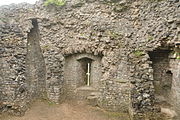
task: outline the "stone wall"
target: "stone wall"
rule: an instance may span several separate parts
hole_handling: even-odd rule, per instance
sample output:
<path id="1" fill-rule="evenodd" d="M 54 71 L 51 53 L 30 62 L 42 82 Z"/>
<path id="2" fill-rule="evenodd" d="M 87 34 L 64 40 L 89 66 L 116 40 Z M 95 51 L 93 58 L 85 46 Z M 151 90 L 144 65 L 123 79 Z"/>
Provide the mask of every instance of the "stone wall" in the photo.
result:
<path id="1" fill-rule="evenodd" d="M 3 112 L 7 112 L 14 113 L 18 115 L 21 115 L 26 109 L 27 98 L 27 94 L 28 90 L 26 89 L 25 78 L 25 61 L 26 51 L 25 47 L 24 36 L 18 26 L 17 18 L 15 18 L 14 14 L 18 12 L 17 11 L 13 13 L 9 11 L 9 7 L 3 7 L 5 8 L 1 8 L 0 13 L 1 11 L 0 34 L 0 39 L 1 37 L 0 45 L 1 51 L 0 49 L 1 72 L 2 79 L 1 80 L 1 95 L 2 93 L 1 100 L 1 111 Z M 14 9 L 13 7 L 10 9 Z"/>
<path id="2" fill-rule="evenodd" d="M 27 63 L 27 55 L 30 51 L 27 52 L 28 47 L 27 44 L 29 41 L 27 43 L 27 39 L 31 39 L 31 41 L 33 41 L 32 37 L 28 36 L 28 33 L 33 26 L 31 20 L 24 19 L 22 23 L 28 25 L 24 28 L 20 26 L 21 21 L 20 18 L 22 17 L 20 13 L 24 13 L 27 14 L 28 10 L 32 10 L 33 6 L 28 4 L 20 4 L 18 5 L 12 5 L 11 7 L 7 6 L 2 6 L 0 9 L 1 14 L 0 27 L 0 39 L 1 37 L 0 46 L 1 50 L 0 54 L 1 62 L 1 74 L 0 76 L 2 76 L 1 83 L 1 111 L 3 112 L 7 112 L 12 113 L 16 115 L 23 115 L 27 108 L 32 98 L 31 95 L 32 92 L 30 88 L 32 79 L 27 80 L 27 76 L 25 75 L 32 73 L 32 71 L 36 71 L 37 68 L 34 68 L 28 71 L 27 67 L 29 60 Z M 40 61 L 39 65 L 43 64 L 43 61 Z M 36 51 L 38 48 L 38 43 L 36 46 Z M 43 76 L 39 76 L 37 77 L 42 77 L 43 80 Z M 37 34 L 37 31 L 35 31 L 35 34 Z M 45 69 L 43 67 L 39 69 Z M 40 51 L 41 55 L 43 54 Z M 45 79 L 42 81 L 45 83 L 44 81 Z M 35 37 L 34 34 L 33 37 Z M 35 62 L 37 61 L 32 61 Z"/>
<path id="3" fill-rule="evenodd" d="M 180 111 L 179 107 L 180 103 L 179 103 L 180 101 L 178 100 L 180 96 L 179 85 L 180 85 L 179 82 L 180 77 L 179 74 L 180 76 L 179 71 L 180 69 L 179 68 L 180 64 L 179 66 L 179 61 L 176 59 L 171 59 L 170 62 L 170 66 L 173 74 L 172 87 L 172 92 L 171 90 L 172 94 L 172 98 L 173 106 L 175 110 L 176 111 L 178 116 L 179 116 L 180 115 Z M 177 118 L 178 119 L 180 117 L 177 117 Z"/>
<path id="4" fill-rule="evenodd" d="M 1 38 L 0 45 L 4 49 L 0 49 L 1 64 L 3 69 L 7 69 L 7 73 L 0 74 L 0 81 L 2 88 L 0 95 L 4 95 L 5 97 L 13 95 L 4 94 L 5 88 L 9 88 L 8 94 L 14 94 L 18 88 L 14 88 L 14 82 L 11 78 L 10 82 L 6 83 L 15 72 L 14 66 L 22 65 L 23 71 L 25 71 L 25 58 L 27 49 L 29 49 L 33 46 L 27 46 L 27 35 L 30 30 L 32 30 L 31 18 L 38 18 L 39 32 L 41 39 L 38 38 L 40 46 L 36 47 L 40 53 L 33 59 L 40 57 L 43 62 L 43 58 L 40 54 L 42 52 L 45 61 L 46 71 L 41 67 L 44 67 L 39 58 L 36 62 L 42 64 L 38 66 L 39 70 L 43 70 L 43 78 L 45 78 L 45 71 L 47 76 L 46 83 L 46 90 L 48 98 L 55 102 L 59 102 L 66 96 L 65 92 L 66 86 L 65 88 L 64 67 L 66 60 L 66 56 L 84 53 L 96 56 L 102 56 L 101 62 L 102 66 L 101 70 L 102 74 L 98 91 L 100 95 L 97 102 L 99 106 L 108 110 L 117 111 L 130 112 L 132 116 L 135 120 L 143 120 L 147 118 L 158 119 L 156 114 L 160 113 L 160 107 L 155 104 L 156 100 L 155 95 L 153 71 L 153 62 L 150 58 L 151 56 L 149 53 L 157 49 L 167 48 L 173 51 L 174 43 L 179 41 L 180 20 L 178 16 L 179 14 L 179 0 L 155 1 L 149 1 L 145 0 L 139 1 L 122 0 L 124 1 L 105 0 L 97 1 L 85 0 L 80 1 L 72 0 L 60 7 L 52 6 L 45 7 L 41 1 L 32 8 L 22 7 L 13 11 L 19 11 L 19 13 L 15 13 L 12 17 L 17 19 L 17 25 L 5 28 L 11 25 L 11 20 L 6 25 L 0 21 Z M 16 37 L 17 42 L 9 43 L 11 40 L 6 41 L 7 37 L 11 33 L 10 29 L 19 30 L 19 34 L 12 35 Z M 171 71 L 173 75 L 172 77 L 173 81 L 179 81 L 179 67 L 177 70 L 173 69 Z M 27 77 L 21 77 L 26 74 L 17 72 L 21 75 L 20 76 L 15 83 L 19 86 L 22 78 L 26 81 Z M 12 101 L 9 103 L 14 103 L 15 96 L 13 99 L 7 98 L 6 100 L 2 100 L 4 105 L 7 105 L 7 101 Z M 177 88 L 178 84 L 174 84 L 171 88 L 176 91 L 174 95 L 178 94 Z M 5 63 L 12 59 L 13 57 L 15 62 L 21 60 L 24 62 L 15 63 Z M 42 78 L 42 88 L 44 88 L 45 82 Z M 176 60 L 177 63 L 170 62 L 171 66 L 180 62 Z M 25 102 L 29 100 L 29 94 L 27 94 Z M 13 80 L 17 78 L 19 74 L 15 74 Z M 21 55 L 20 59 L 15 54 Z M 22 82 L 22 85 L 26 85 L 26 82 Z M 10 11 L 8 15 L 15 12 Z M 35 83 L 34 87 L 39 85 Z M 21 96 L 23 94 L 19 93 L 17 94 Z M 4 77 L 7 75 L 8 80 Z M 9 66 L 13 66 L 11 70 Z M 35 80 L 31 78 L 29 81 Z M 5 87 L 8 83 L 9 87 Z M 41 46 L 42 51 L 39 50 Z M 6 8 L 2 8 L 4 11 Z"/>

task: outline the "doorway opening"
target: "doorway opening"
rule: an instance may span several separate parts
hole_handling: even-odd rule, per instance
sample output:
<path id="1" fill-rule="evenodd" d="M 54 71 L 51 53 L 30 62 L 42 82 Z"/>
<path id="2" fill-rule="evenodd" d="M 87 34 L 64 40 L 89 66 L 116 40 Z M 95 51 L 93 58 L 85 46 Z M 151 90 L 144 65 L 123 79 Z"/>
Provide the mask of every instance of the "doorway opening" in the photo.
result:
<path id="1" fill-rule="evenodd" d="M 172 87 L 172 83 L 173 73 L 171 72 L 169 62 L 170 62 L 169 58 L 170 50 L 158 50 L 160 49 L 153 51 L 149 53 L 150 58 L 152 62 L 153 74 L 154 82 L 153 82 L 155 90 L 155 96 L 157 100 L 157 103 L 162 105 L 166 105 L 170 106 L 171 104 Z"/>

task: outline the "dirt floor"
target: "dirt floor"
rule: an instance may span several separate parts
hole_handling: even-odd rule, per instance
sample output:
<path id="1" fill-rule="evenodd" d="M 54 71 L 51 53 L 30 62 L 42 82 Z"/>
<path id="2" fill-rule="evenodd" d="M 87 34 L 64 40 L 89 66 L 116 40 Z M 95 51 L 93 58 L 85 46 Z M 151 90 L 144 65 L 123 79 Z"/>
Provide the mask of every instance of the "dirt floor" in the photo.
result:
<path id="1" fill-rule="evenodd" d="M 68 102 L 58 105 L 50 103 L 43 101 L 37 101 L 32 105 L 31 109 L 29 109 L 23 117 L 19 117 L 3 115 L 0 116 L 0 120 L 129 120 L 129 118 L 128 114 L 122 113 L 109 112 L 99 109 L 101 108 L 96 107 L 92 107 L 88 105 L 83 102 Z"/>

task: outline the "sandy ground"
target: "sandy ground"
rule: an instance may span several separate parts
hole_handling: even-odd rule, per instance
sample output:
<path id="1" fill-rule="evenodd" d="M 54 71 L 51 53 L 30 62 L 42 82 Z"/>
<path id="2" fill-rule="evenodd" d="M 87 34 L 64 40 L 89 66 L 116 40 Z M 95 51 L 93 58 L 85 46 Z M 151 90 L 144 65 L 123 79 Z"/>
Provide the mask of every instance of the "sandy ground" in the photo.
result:
<path id="1" fill-rule="evenodd" d="M 67 102 L 59 105 L 51 104 L 47 103 L 49 102 L 41 101 L 36 101 L 32 106 L 26 113 L 25 116 L 21 117 L 19 117 L 3 115 L 0 116 L 0 120 L 129 120 L 129 116 L 127 114 L 123 113 L 108 112 L 100 109 L 96 107 L 92 107 L 88 105 L 83 102 Z"/>

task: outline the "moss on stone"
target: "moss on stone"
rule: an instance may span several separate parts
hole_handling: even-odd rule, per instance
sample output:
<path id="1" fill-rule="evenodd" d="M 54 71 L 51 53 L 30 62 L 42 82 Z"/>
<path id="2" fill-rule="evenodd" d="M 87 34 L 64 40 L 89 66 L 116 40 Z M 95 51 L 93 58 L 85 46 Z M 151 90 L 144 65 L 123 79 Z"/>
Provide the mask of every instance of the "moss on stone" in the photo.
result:
<path id="1" fill-rule="evenodd" d="M 124 37 L 120 34 L 114 31 L 107 31 L 108 36 L 113 39 L 120 38 Z"/>
<path id="2" fill-rule="evenodd" d="M 154 39 L 153 36 L 149 35 L 148 36 L 148 42 L 153 40 Z"/>
<path id="3" fill-rule="evenodd" d="M 107 4 L 111 3 L 111 4 L 113 3 L 117 3 L 122 0 L 103 0 L 103 3 L 107 3 Z"/>
<path id="4" fill-rule="evenodd" d="M 130 5 L 125 5 L 119 4 L 121 5 L 116 5 L 113 10 L 116 12 L 123 12 L 127 10 L 128 10 L 129 6 Z"/>
<path id="5" fill-rule="evenodd" d="M 132 53 L 137 57 L 143 56 L 145 53 L 141 50 L 137 50 Z"/>
<path id="6" fill-rule="evenodd" d="M 66 0 L 46 0 L 44 3 L 45 6 L 53 5 L 60 6 L 64 6 L 66 2 Z"/>
<path id="7" fill-rule="evenodd" d="M 73 8 L 77 8 L 83 6 L 85 4 L 83 3 L 79 3 L 75 5 L 73 5 Z"/>
<path id="8" fill-rule="evenodd" d="M 42 98 L 40 100 L 45 103 L 48 103 L 49 107 L 50 106 L 57 104 L 55 102 L 50 100 L 47 95 L 47 92 L 45 92 L 42 94 Z"/>
<path id="9" fill-rule="evenodd" d="M 176 59 L 180 60 L 180 53 L 175 53 L 176 55 Z"/>
<path id="10" fill-rule="evenodd" d="M 164 0 L 148 0 L 147 1 L 153 2 L 157 2 L 166 1 Z"/>
<path id="11" fill-rule="evenodd" d="M 0 21 L 5 22 L 9 21 L 8 20 L 8 18 L 2 17 L 1 16 Z"/>

